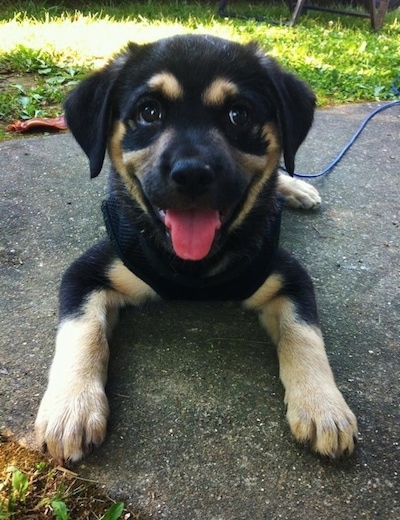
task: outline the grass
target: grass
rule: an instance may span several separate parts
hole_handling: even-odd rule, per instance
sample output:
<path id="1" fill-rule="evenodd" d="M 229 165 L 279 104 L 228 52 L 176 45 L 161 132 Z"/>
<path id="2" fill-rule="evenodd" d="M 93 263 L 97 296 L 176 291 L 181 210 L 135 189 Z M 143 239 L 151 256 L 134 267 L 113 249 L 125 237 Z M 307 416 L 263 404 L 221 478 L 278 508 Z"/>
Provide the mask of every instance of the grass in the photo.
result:
<path id="1" fill-rule="evenodd" d="M 11 439 L 0 435 L 0 519 L 25 520 L 40 520 L 44 518 L 59 520 L 117 520 L 121 518 L 128 520 L 144 520 L 141 514 L 125 508 L 123 503 L 114 501 L 104 494 L 97 483 L 79 477 L 76 473 L 57 466 L 47 457 L 28 450 Z"/>
<path id="2" fill-rule="evenodd" d="M 143 2 L 105 2 L 101 4 L 72 1 L 53 5 L 48 2 L 13 2 L 5 0 L 0 11 L 0 135 L 5 135 L 4 127 L 14 119 L 26 119 L 37 116 L 52 116 L 61 114 L 61 102 L 66 93 L 87 71 L 100 66 L 129 40 L 142 42 L 173 34 L 191 31 L 211 33 L 241 41 L 257 40 L 263 49 L 273 55 L 287 68 L 306 80 L 316 92 L 320 106 L 342 103 L 393 99 L 394 95 L 389 86 L 399 73 L 400 37 L 399 11 L 388 13 L 383 29 L 375 34 L 370 28 L 368 19 L 349 17 L 314 12 L 302 17 L 297 27 L 291 28 L 283 23 L 290 17 L 286 5 L 278 1 L 273 5 L 257 2 L 253 4 L 229 2 L 231 10 L 266 16 L 267 22 L 251 20 L 220 18 L 216 13 L 217 2 L 151 1 Z"/>
<path id="3" fill-rule="evenodd" d="M 0 76 L 4 77 L 5 86 L 0 91 L 0 119 L 27 119 L 39 116 L 50 116 L 58 114 L 66 91 L 76 84 L 86 71 L 83 67 L 61 66 L 55 62 L 54 56 L 48 52 L 36 52 L 20 44 L 10 52 L 4 55 L 0 62 Z"/>
<path id="4" fill-rule="evenodd" d="M 389 86 L 400 72 L 400 11 L 388 13 L 383 29 L 375 33 L 370 30 L 368 20 L 313 12 L 301 18 L 297 26 L 291 29 L 282 23 L 290 16 L 283 2 L 250 4 L 230 2 L 229 6 L 233 11 L 265 16 L 270 22 L 238 19 L 223 19 L 216 15 L 216 2 L 156 1 L 107 3 L 60 1 L 55 5 L 45 2 L 19 2 L 3 0 L 0 9 L 0 139 L 6 138 L 5 126 L 14 119 L 59 115 L 62 111 L 61 103 L 66 92 L 91 70 L 104 64 L 107 59 L 129 40 L 144 42 L 164 36 L 191 31 L 205 32 L 240 41 L 257 40 L 262 48 L 274 56 L 287 68 L 305 79 L 316 92 L 320 106 L 350 102 L 391 100 L 394 96 Z M 66 520 L 70 518 L 112 520 L 121 516 L 112 500 L 104 496 L 96 485 L 57 467 L 48 459 L 23 448 L 9 439 L 0 436 L 0 518 L 25 519 L 53 518 Z M 135 520 L 143 517 L 124 508 L 123 518 Z"/>

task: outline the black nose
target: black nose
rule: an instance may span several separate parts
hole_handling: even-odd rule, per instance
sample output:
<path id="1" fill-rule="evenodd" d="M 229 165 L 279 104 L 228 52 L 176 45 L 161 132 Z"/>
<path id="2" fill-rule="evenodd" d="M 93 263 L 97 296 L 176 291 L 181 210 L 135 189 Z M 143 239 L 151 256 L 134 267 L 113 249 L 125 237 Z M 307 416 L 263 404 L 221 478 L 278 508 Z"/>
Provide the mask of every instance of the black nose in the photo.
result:
<path id="1" fill-rule="evenodd" d="M 182 159 L 175 162 L 170 173 L 170 177 L 178 186 L 182 190 L 193 195 L 198 195 L 205 192 L 207 188 L 215 179 L 215 173 L 211 166 L 200 160 L 192 158 L 188 159 Z"/>

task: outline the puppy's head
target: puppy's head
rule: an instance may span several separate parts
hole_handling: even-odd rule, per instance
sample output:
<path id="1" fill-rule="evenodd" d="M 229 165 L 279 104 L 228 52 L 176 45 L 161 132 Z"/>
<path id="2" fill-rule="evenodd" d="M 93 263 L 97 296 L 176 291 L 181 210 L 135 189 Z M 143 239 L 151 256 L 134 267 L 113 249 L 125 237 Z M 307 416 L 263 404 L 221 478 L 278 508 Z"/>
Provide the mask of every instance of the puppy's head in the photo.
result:
<path id="1" fill-rule="evenodd" d="M 92 178 L 101 171 L 107 145 L 113 166 L 128 193 L 163 232 L 165 240 L 181 259 L 201 260 L 218 248 L 218 242 L 224 231 L 238 228 L 253 208 L 261 203 L 260 197 L 270 183 L 272 191 L 275 171 L 282 151 L 288 172 L 293 174 L 295 153 L 305 137 L 312 123 L 315 100 L 309 89 L 294 76 L 281 70 L 273 60 L 263 55 L 254 44 L 242 45 L 210 36 L 187 35 L 175 37 L 144 45 L 131 44 L 104 68 L 83 81 L 69 96 L 65 105 L 68 124 L 74 136 L 89 158 Z"/>

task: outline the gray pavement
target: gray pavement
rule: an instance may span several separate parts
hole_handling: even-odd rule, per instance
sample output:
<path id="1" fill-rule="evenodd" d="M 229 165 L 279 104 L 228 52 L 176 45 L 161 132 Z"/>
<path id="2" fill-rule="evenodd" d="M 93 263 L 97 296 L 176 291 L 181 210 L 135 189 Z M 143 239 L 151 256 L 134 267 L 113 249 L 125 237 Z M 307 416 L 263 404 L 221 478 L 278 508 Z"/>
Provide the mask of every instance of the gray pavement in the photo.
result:
<path id="1" fill-rule="evenodd" d="M 109 435 L 103 446 L 74 468 L 81 474 L 99 480 L 110 495 L 133 505 L 146 518 L 179 520 L 372 519 L 394 520 L 400 518 L 399 476 L 400 468 L 400 354 L 400 106 L 378 115 L 333 173 L 314 182 L 323 197 L 323 209 L 314 213 L 285 211 L 281 243 L 307 265 L 315 283 L 328 354 L 339 386 L 359 420 L 360 438 L 355 455 L 348 460 L 331 462 L 318 458 L 294 443 L 286 424 L 276 354 L 254 316 L 231 304 L 179 303 L 125 311 L 113 341 L 108 390 L 111 408 Z M 106 185 L 106 174 L 90 182 L 86 158 L 68 134 L 17 140 L 0 144 L 0 427 L 29 442 L 38 403 L 45 389 L 48 369 L 53 354 L 57 307 L 57 290 L 62 271 L 75 257 L 105 232 L 99 209 Z M 347 141 L 364 116 L 377 105 L 354 105 L 318 111 L 314 128 L 299 153 L 296 170 L 310 172 L 326 165 Z"/>

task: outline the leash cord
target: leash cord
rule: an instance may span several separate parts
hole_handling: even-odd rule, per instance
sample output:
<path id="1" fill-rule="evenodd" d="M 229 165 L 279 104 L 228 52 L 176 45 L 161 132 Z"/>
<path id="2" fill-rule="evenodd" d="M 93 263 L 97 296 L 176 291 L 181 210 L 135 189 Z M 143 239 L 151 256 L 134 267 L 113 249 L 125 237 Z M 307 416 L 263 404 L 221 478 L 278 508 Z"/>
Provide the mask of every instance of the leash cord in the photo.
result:
<path id="1" fill-rule="evenodd" d="M 383 111 L 392 107 L 400 104 L 400 99 L 388 103 L 377 108 L 364 119 L 359 127 L 353 136 L 334 160 L 325 167 L 321 172 L 313 174 L 314 173 L 299 173 L 295 172 L 293 177 L 311 179 L 320 177 L 325 175 L 333 169 L 340 161 L 347 152 L 352 146 L 366 126 L 370 122 L 374 116 Z M 395 85 L 400 79 L 400 73 L 392 83 L 391 87 L 394 92 L 397 96 L 400 96 L 400 88 Z M 278 166 L 281 170 L 288 171 L 282 166 Z"/>

